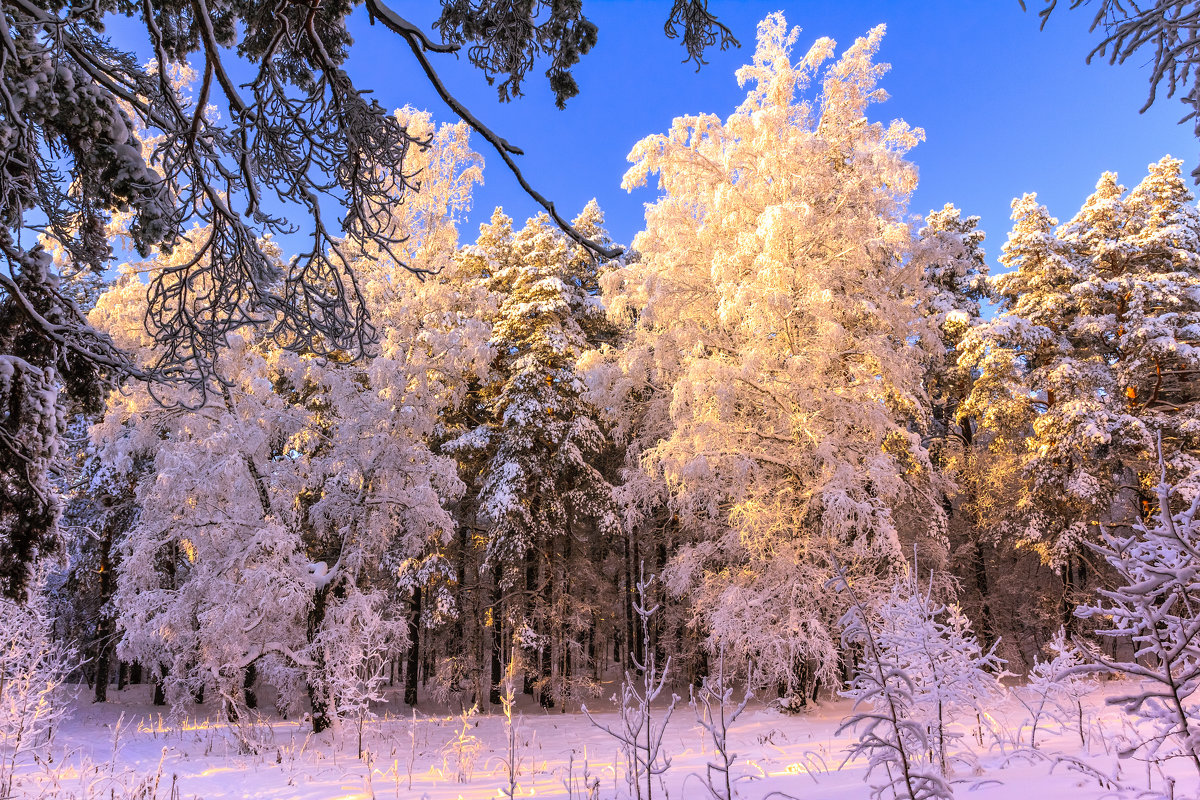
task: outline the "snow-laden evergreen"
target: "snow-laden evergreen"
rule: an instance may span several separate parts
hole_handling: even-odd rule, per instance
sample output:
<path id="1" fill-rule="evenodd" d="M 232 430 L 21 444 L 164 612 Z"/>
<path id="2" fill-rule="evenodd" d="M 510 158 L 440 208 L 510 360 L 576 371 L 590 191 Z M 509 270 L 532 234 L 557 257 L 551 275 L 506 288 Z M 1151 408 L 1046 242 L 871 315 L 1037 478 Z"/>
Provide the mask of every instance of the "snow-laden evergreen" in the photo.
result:
<path id="1" fill-rule="evenodd" d="M 1172 475 L 1189 482 L 1196 471 L 1195 449 L 1200 441 L 1200 409 L 1192 380 L 1200 363 L 1195 343 L 1200 330 L 1200 215 L 1180 173 L 1180 161 L 1168 157 L 1150 166 L 1149 176 L 1128 193 L 1106 172 L 1077 215 L 1061 226 L 1031 193 L 1013 202 L 1014 226 L 1000 260 L 1009 271 L 991 279 L 1001 305 L 998 316 L 972 330 L 960 347 L 962 365 L 979 371 L 971 393 L 959 412 L 973 416 L 992 435 L 1018 453 L 1015 476 L 1022 496 L 999 520 L 1010 535 L 1035 545 L 1048 563 L 1059 567 L 1097 537 L 1098 523 L 1129 527 L 1142 516 L 1140 490 L 1152 486 L 1153 432 L 1162 429 Z"/>

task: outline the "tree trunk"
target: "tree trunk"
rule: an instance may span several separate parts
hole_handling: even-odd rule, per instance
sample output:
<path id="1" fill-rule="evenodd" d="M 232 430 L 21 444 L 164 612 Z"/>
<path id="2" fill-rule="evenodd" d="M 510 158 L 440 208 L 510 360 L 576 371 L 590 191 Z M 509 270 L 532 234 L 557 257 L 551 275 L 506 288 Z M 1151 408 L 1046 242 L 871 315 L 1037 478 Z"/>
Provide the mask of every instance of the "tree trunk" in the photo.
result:
<path id="1" fill-rule="evenodd" d="M 107 701 L 107 690 L 111 666 L 108 646 L 101 644 L 97 653 L 95 667 L 94 696 L 94 702 L 102 703 Z"/>
<path id="2" fill-rule="evenodd" d="M 245 668 L 243 682 L 243 688 L 244 702 L 247 709 L 257 709 L 257 696 L 255 690 L 255 686 L 257 678 L 256 664 L 252 663 Z"/>
<path id="3" fill-rule="evenodd" d="M 94 702 L 106 702 L 115 628 L 112 617 L 105 609 L 114 592 L 114 572 L 111 561 L 112 552 L 112 532 L 110 526 L 105 526 L 101 542 L 100 565 L 100 616 L 96 629 L 94 642 L 96 649 L 96 674 Z"/>
<path id="4" fill-rule="evenodd" d="M 1069 554 L 1062 569 L 1063 593 L 1061 605 L 1061 614 L 1063 627 L 1069 635 L 1077 629 L 1074 612 L 1076 607 L 1073 601 L 1074 590 L 1073 573 L 1073 559 Z"/>
<path id="5" fill-rule="evenodd" d="M 331 724 L 327 700 L 313 683 L 309 682 L 307 686 L 307 691 L 312 711 L 312 720 L 313 732 L 319 734 L 328 728 Z M 320 630 L 326 610 L 328 591 L 328 587 L 322 587 L 315 592 L 313 606 L 308 616 L 307 635 L 307 641 L 312 644 Z M 319 648 L 314 648 L 314 657 L 317 672 L 323 671 L 325 667 L 323 655 L 319 652 Z"/>
<path id="6" fill-rule="evenodd" d="M 420 662 L 420 619 L 422 612 L 422 589 L 418 585 L 413 591 L 408 629 L 410 640 L 404 683 L 404 702 L 411 707 L 415 707 L 417 703 L 418 685 L 418 670 Z"/>
<path id="7" fill-rule="evenodd" d="M 537 587 L 537 560 L 533 546 L 526 551 L 525 562 L 525 595 L 522 612 L 527 623 L 532 625 L 533 613 L 533 597 Z M 540 652 L 529 668 L 524 671 L 522 689 L 524 694 L 532 696 L 534 692 L 535 674 L 540 674 Z"/>
<path id="8" fill-rule="evenodd" d="M 490 655 L 491 669 L 491 680 L 489 692 L 489 704 L 493 706 L 499 705 L 501 701 L 502 661 L 501 619 L 502 615 L 500 606 L 502 601 L 499 568 L 496 568 L 495 580 L 490 617 L 491 651 Z"/>
<path id="9" fill-rule="evenodd" d="M 154 689 L 152 703 L 156 706 L 162 706 L 166 705 L 165 690 L 165 677 L 167 673 L 167 667 L 160 665 L 156 672 L 154 680 Z"/>
<path id="10" fill-rule="evenodd" d="M 980 633 L 985 651 L 991 648 L 996 642 L 995 631 L 995 622 L 989 600 L 989 587 L 986 566 L 986 561 L 982 542 L 976 537 L 972 555 L 973 568 L 976 587 L 981 599 Z"/>
<path id="11" fill-rule="evenodd" d="M 548 642 L 548 647 L 544 646 L 539 655 L 542 688 L 538 695 L 541 708 L 550 709 L 554 707 L 553 689 L 556 669 L 555 661 L 561 637 L 560 626 L 554 626 L 560 630 L 549 630 L 546 620 L 540 620 L 538 626 L 543 642 Z M 546 588 L 543 600 L 551 609 L 555 609 L 555 585 L 553 543 L 549 543 L 551 551 L 546 560 Z"/>

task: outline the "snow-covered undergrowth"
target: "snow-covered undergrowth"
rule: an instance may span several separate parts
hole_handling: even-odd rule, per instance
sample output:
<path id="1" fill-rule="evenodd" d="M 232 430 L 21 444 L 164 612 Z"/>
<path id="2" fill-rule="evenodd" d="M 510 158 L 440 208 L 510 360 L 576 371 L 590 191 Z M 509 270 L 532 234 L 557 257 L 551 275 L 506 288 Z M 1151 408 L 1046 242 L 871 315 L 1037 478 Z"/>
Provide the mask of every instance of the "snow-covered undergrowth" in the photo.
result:
<path id="1" fill-rule="evenodd" d="M 582 800 L 629 796 L 619 744 L 579 713 L 542 712 L 529 697 L 518 695 L 512 738 L 504 714 L 412 712 L 398 700 L 378 709 L 363 731 L 364 758 L 356 758 L 358 730 L 352 724 L 314 736 L 306 721 L 263 715 L 248 734 L 258 745 L 255 753 L 239 752 L 239 740 L 214 708 L 198 705 L 188 717 L 171 718 L 151 705 L 149 685 L 112 693 L 108 704 L 81 703 L 54 734 L 52 745 L 18 765 L 15 798 L 138 798 L 142 800 L 205 798 L 412 798 L 479 800 L 509 796 L 510 737 L 518 752 L 514 796 Z M 1035 749 L 1030 746 L 1033 687 L 1016 687 L 986 714 L 956 720 L 947 778 L 956 796 L 993 800 L 1004 798 L 1095 798 L 1196 795 L 1185 767 L 1117 758 L 1123 743 L 1135 737 L 1129 718 L 1103 700 L 1131 688 L 1123 682 L 1102 682 L 1082 699 L 1083 745 L 1075 719 L 1041 716 Z M 752 702 L 727 732 L 735 796 L 745 798 L 802 798 L 816 800 L 871 797 L 864 757 L 847 760 L 854 733 L 835 733 L 850 710 L 849 700 L 825 701 L 809 711 L 791 716 Z M 710 798 L 702 777 L 709 763 L 721 760 L 692 710 L 681 701 L 663 736 L 661 745 L 671 764 L 654 785 L 654 798 Z M 592 710 L 597 723 L 617 725 L 618 718 L 611 706 Z"/>

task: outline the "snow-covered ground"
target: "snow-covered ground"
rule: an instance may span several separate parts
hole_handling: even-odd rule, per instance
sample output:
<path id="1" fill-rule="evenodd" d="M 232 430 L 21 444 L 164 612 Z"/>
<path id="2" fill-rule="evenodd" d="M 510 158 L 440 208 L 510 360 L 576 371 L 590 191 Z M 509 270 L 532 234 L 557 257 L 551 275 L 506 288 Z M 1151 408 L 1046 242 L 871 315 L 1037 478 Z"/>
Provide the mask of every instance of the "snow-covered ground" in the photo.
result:
<path id="1" fill-rule="evenodd" d="M 50 755 L 28 756 L 19 769 L 16 798 L 136 798 L 162 800 L 201 798 L 412 798 L 480 800 L 505 796 L 507 749 L 505 719 L 501 714 L 449 715 L 419 709 L 415 715 L 397 702 L 363 727 L 364 758 L 357 758 L 358 732 L 354 724 L 313 736 L 306 722 L 266 716 L 247 735 L 259 744 L 255 753 L 239 752 L 238 740 L 207 705 L 185 717 L 175 718 L 150 705 L 149 686 L 137 686 L 121 692 L 110 691 L 110 703 L 97 705 L 81 700 L 73 716 L 54 734 Z M 1102 682 L 1085 702 L 1084 744 L 1077 729 L 1050 723 L 1038 731 L 1038 750 L 1029 748 L 1028 712 L 1014 695 L 981 721 L 960 720 L 950 780 L 957 796 L 983 800 L 1139 797 L 1148 791 L 1167 794 L 1167 773 L 1176 776 L 1175 798 L 1194 795 L 1197 787 L 1182 765 L 1165 768 L 1116 756 L 1117 743 L 1132 731 L 1123 714 L 1102 701 L 1120 685 Z M 850 706 L 846 701 L 826 701 L 810 712 L 791 715 L 753 704 L 731 729 L 739 797 L 827 800 L 870 797 L 862 760 L 844 761 L 852 733 L 836 733 Z M 586 786 L 599 779 L 597 798 L 625 797 L 616 742 L 580 714 L 541 711 L 524 696 L 518 706 L 518 797 L 590 798 Z M 655 798 L 708 798 L 699 777 L 712 755 L 712 744 L 686 701 L 679 702 L 662 741 L 672 764 L 655 788 Z M 594 716 L 598 722 L 613 724 L 618 719 L 610 704 Z"/>

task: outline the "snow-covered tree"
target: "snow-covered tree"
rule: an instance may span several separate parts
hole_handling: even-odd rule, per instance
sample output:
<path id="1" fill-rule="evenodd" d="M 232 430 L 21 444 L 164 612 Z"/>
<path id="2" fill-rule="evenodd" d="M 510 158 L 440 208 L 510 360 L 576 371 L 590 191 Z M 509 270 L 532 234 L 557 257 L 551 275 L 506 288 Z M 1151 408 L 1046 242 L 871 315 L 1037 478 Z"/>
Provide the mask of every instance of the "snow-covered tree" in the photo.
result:
<path id="1" fill-rule="evenodd" d="M 1096 687 L 1092 676 L 1082 672 L 1078 668 L 1088 663 L 1086 655 L 1067 638 L 1065 627 L 1059 630 L 1045 647 L 1046 657 L 1037 660 L 1028 675 L 1027 687 L 1032 696 L 1030 703 L 1023 701 L 1031 713 L 1030 746 L 1036 748 L 1039 725 L 1046 719 L 1054 720 L 1065 727 L 1069 723 L 1075 726 L 1079 735 L 1081 746 L 1086 744 L 1084 724 L 1083 697 Z"/>
<path id="2" fill-rule="evenodd" d="M 110 378 L 187 380 L 198 391 L 214 378 L 225 336 L 251 322 L 263 325 L 279 346 L 328 355 L 365 352 L 376 335 L 350 251 L 361 245 L 389 252 L 402 267 L 428 268 L 398 256 L 404 249 L 389 227 L 392 211 L 425 189 L 420 163 L 429 141 L 381 106 L 348 68 L 355 24 L 377 23 L 417 60 L 413 73 L 445 95 L 435 62 L 461 49 L 506 101 L 520 95 L 529 72 L 545 57 L 550 89 L 560 107 L 579 90 L 570 71 L 596 42 L 597 28 L 577 3 L 494 4 L 441 0 L 431 34 L 400 16 L 382 0 L 368 0 L 366 17 L 351 23 L 352 4 L 267 9 L 244 1 L 214 8 L 171 0 L 142 9 L 111 2 L 77 14 L 53 2 L 36 1 L 3 8 L 3 26 L 12 33 L 0 59 L 0 143 L 12 158 L 0 166 L 0 346 L 0 575 L 0 591 L 18 597 L 32 561 L 56 545 L 57 501 L 47 479 L 61 430 L 51 409 L 76 402 L 96 408 Z M 145 321 L 159 347 L 154 362 L 140 362 L 90 324 L 61 279 L 96 279 L 112 267 L 114 253 L 104 227 L 119 216 L 128 220 L 126 245 L 141 256 L 191 245 L 199 235 L 209 257 L 176 263 L 170 274 L 150 276 Z M 700 65 L 705 48 L 738 43 L 700 0 L 672 4 L 665 28 Z M 568 224 L 522 176 L 516 160 L 522 152 L 448 95 L 450 110 L 493 147 L 523 190 L 579 245 L 611 259 L 620 251 L 602 247 Z M 308 245 L 285 265 L 259 243 L 300 228 Z M 29 230 L 46 229 L 67 257 L 60 270 Z M 130 21 L 116 40 L 104 32 L 109 17 Z M 185 91 L 175 79 L 182 72 L 195 78 L 194 91 Z M 203 294 L 179 289 L 204 284 Z"/>
<path id="3" fill-rule="evenodd" d="M 980 624 L 980 632 L 989 646 L 996 640 L 996 622 L 991 600 L 987 563 L 994 538 L 978 514 L 981 498 L 977 489 L 990 463 L 984 444 L 976 438 L 977 422 L 968 416 L 960 417 L 957 411 L 972 389 L 973 370 L 958 363 L 957 348 L 970 330 L 981 323 L 981 302 L 988 298 L 987 277 L 989 270 L 982 245 L 985 235 L 978 227 L 979 217 L 962 217 L 960 210 L 948 203 L 942 209 L 929 212 L 919 233 L 919 245 L 915 257 L 923 267 L 923 283 L 926 290 L 922 310 L 937 336 L 936 345 L 928 349 L 925 378 L 931 411 L 930 456 L 936 468 L 947 479 L 944 486 L 950 550 L 949 565 L 972 591 L 964 595 Z"/>
<path id="4" fill-rule="evenodd" d="M 137 523 L 122 537 L 115 599 L 122 636 L 118 653 L 145 665 L 161 680 L 164 673 L 170 699 L 177 704 L 207 687 L 235 712 L 240 709 L 245 670 L 253 665 L 265 674 L 307 667 L 305 627 L 317 575 L 311 571 L 294 506 L 299 479 L 297 459 L 288 456 L 290 438 L 306 428 L 304 409 L 290 408 L 272 389 L 272 372 L 262 351 L 250 340 L 234 340 L 222 356 L 232 382 L 195 412 L 163 410 L 143 392 L 133 392 L 116 401 L 95 434 L 107 463 L 117 472 L 137 480 Z M 134 464 L 142 459 L 153 462 L 152 471 L 136 474 Z M 99 308 L 124 301 L 110 292 Z M 140 284 L 131 280 L 133 297 L 142 296 Z"/>
<path id="5" fill-rule="evenodd" d="M 1097 635 L 1132 639 L 1134 655 L 1126 661 L 1106 656 L 1093 647 L 1087 653 L 1091 663 L 1074 671 L 1094 670 L 1098 666 L 1136 680 L 1136 688 L 1109 697 L 1107 701 L 1148 723 L 1151 731 L 1128 743 L 1126 754 L 1141 752 L 1150 760 L 1181 758 L 1193 765 L 1200 779 L 1200 706 L 1194 697 L 1200 686 L 1200 565 L 1200 496 L 1185 501 L 1168 479 L 1163 466 L 1156 492 L 1157 509 L 1149 522 L 1136 524 L 1128 537 L 1106 529 L 1101 542 L 1091 546 L 1119 575 L 1118 588 L 1099 590 L 1100 601 L 1079 607 L 1077 614 L 1101 620 Z"/>
<path id="6" fill-rule="evenodd" d="M 862 650 L 849 687 L 840 694 L 854 700 L 853 710 L 837 731 L 856 730 L 860 739 L 850 747 L 850 755 L 865 755 L 868 761 L 867 779 L 881 772 L 888 778 L 873 788 L 872 798 L 882 798 L 889 789 L 896 800 L 951 800 L 953 794 L 949 784 L 939 772 L 927 726 L 914 718 L 917 704 L 912 683 L 906 671 L 909 653 L 895 646 L 895 639 L 880 629 L 877 614 L 857 592 L 843 571 L 834 581 L 834 586 L 849 597 L 849 607 L 840 620 L 843 645 Z"/>
<path id="7" fill-rule="evenodd" d="M 120 540 L 135 522 L 138 509 L 136 495 L 137 481 L 145 475 L 150 463 L 145 459 L 139 459 L 123 472 L 104 464 L 90 444 L 85 428 L 76 458 L 83 463 L 76 468 L 75 486 L 68 495 L 60 525 L 67 540 L 64 555 L 65 567 L 61 587 L 53 594 L 56 632 L 76 647 L 85 660 L 84 671 L 94 679 L 94 701 L 105 702 L 114 660 L 117 637 L 114 597 Z M 116 665 L 119 681 L 122 667 L 119 660 Z"/>
<path id="8" fill-rule="evenodd" d="M 525 599 L 492 607 L 508 634 L 493 633 L 493 654 L 512 652 L 499 639 L 524 628 L 537 634 L 525 643 L 540 642 L 537 675 L 527 676 L 540 683 L 543 703 L 578 698 L 582 659 L 577 658 L 578 639 L 592 621 L 588 608 L 577 603 L 576 588 L 588 581 L 590 550 L 597 537 L 611 536 L 617 529 L 610 483 L 600 469 L 611 445 L 598 411 L 583 398 L 585 387 L 575 366 L 582 353 L 595 347 L 609 327 L 597 296 L 597 264 L 562 237 L 544 216 L 532 218 L 521 231 L 512 234 L 511 221 L 498 210 L 463 260 L 497 298 L 489 342 L 495 354 L 487 379 L 478 385 L 479 418 L 443 448 L 476 465 L 479 482 L 473 513 L 487 535 L 479 567 L 492 575 L 496 594 L 520 586 Z M 593 201 L 573 223 L 606 241 L 599 207 Z M 493 661 L 493 696 L 498 688 L 498 665 Z"/>
<path id="9" fill-rule="evenodd" d="M 160 407 L 141 386 L 114 398 L 108 416 L 95 433 L 111 466 L 126 471 L 137 457 L 153 459 L 153 471 L 138 483 L 139 521 L 123 542 L 117 603 L 121 610 L 122 652 L 147 664 L 162 665 L 178 700 L 207 685 L 236 713 L 247 669 L 255 669 L 275 686 L 306 684 L 317 730 L 360 701 L 364 686 L 377 688 L 377 681 L 343 676 L 350 653 L 379 665 L 378 641 L 399 649 L 408 637 L 396 599 L 402 585 L 412 591 L 409 564 L 436 558 L 455 528 L 444 506 L 462 492 L 453 461 L 428 449 L 443 406 L 455 402 L 462 372 L 489 352 L 476 327 L 461 324 L 463 300 L 439 281 L 420 282 L 398 267 L 393 254 L 365 249 L 357 254 L 364 295 L 388 330 L 367 359 L 327 358 L 284 350 L 249 329 L 228 337 L 219 358 L 228 382 L 211 388 L 194 414 Z M 403 111 L 405 124 L 429 137 L 427 200 L 396 207 L 389 234 L 432 271 L 448 263 L 455 246 L 454 218 L 466 205 L 480 169 L 461 125 L 434 131 L 427 115 Z M 145 303 L 142 285 L 129 278 L 102 298 L 93 319 L 149 359 L 157 352 L 136 323 Z M 177 251 L 148 265 L 158 271 L 197 254 Z M 343 641 L 350 631 L 364 640 L 362 648 Z M 349 686 L 354 701 L 338 694 Z"/>
<path id="10" fill-rule="evenodd" d="M 989 269 L 982 246 L 985 235 L 978 227 L 979 216 L 962 217 L 961 211 L 951 204 L 946 204 L 941 210 L 931 211 L 918 233 L 920 246 L 917 257 L 923 266 L 923 283 L 927 290 L 923 312 L 937 332 L 941 347 L 930 352 L 927 380 L 936 433 L 942 438 L 956 437 L 969 447 L 973 432 L 971 425 L 960 427 L 956 409 L 970 391 L 971 372 L 959 366 L 956 349 L 969 330 L 981 322 L 981 304 L 988 296 L 986 281 Z"/>
<path id="11" fill-rule="evenodd" d="M 908 707 L 905 718 L 924 726 L 936 768 L 945 777 L 951 742 L 959 736 L 949 726 L 964 713 L 979 714 L 985 712 L 988 704 L 1004 695 L 999 680 L 1004 662 L 994 655 L 995 647 L 985 652 L 980 646 L 965 616 L 957 605 L 943 605 L 936 602 L 931 589 L 920 585 L 913 570 L 894 582 L 888 594 L 870 605 L 872 643 L 863 658 L 881 658 L 880 664 L 871 666 L 871 670 L 895 671 L 904 681 Z M 852 614 L 848 620 L 859 637 L 865 634 L 853 626 L 861 625 Z M 859 699 L 858 689 L 852 688 L 848 696 Z M 882 707 L 862 694 L 879 712 Z"/>
<path id="12" fill-rule="evenodd" d="M 921 269 L 908 257 L 914 240 L 904 212 L 917 175 L 904 155 L 923 135 L 899 120 L 886 125 L 867 119 L 867 106 L 886 97 L 878 82 L 887 67 L 873 60 L 884 33 L 881 25 L 833 60 L 834 42 L 823 37 L 797 61 L 792 53 L 800 32 L 775 13 L 760 24 L 755 60 L 737 73 L 750 88 L 743 104 L 724 122 L 714 115 L 678 118 L 668 132 L 635 144 L 623 185 L 633 190 L 658 173 L 659 200 L 647 206 L 646 228 L 633 243 L 639 257 L 603 277 L 611 317 L 635 325 L 630 340 L 612 366 L 596 366 L 595 391 L 620 425 L 636 420 L 635 452 L 656 480 L 628 482 L 627 519 L 636 528 L 669 491 L 663 526 L 680 532 L 665 580 L 673 593 L 691 598 L 698 628 L 733 661 L 755 660 L 757 678 L 791 691 L 812 690 L 817 676 L 832 678 L 838 661 L 837 598 L 828 586 L 834 556 L 868 572 L 900 559 L 902 535 L 929 542 L 941 536 L 944 516 L 931 488 L 934 478 L 920 435 L 926 404 L 917 345 L 925 328 L 917 313 Z"/>
<path id="13" fill-rule="evenodd" d="M 1062 568 L 1069 585 L 1078 585 L 1081 565 L 1068 563 L 1086 541 L 1096 540 L 1098 524 L 1128 527 L 1140 518 L 1153 480 L 1153 430 L 1160 429 L 1174 478 L 1185 480 L 1195 473 L 1200 415 L 1193 379 L 1200 355 L 1194 344 L 1200 326 L 1200 216 L 1179 172 L 1180 161 L 1168 157 L 1150 166 L 1149 176 L 1127 194 L 1107 172 L 1077 215 L 1061 227 L 1032 194 L 1013 201 L 1014 226 L 1000 261 L 1011 271 L 991 279 L 1002 307 L 995 319 L 974 329 L 960 345 L 961 365 L 979 372 L 971 393 L 958 413 L 976 418 L 998 448 L 1008 448 L 1017 455 L 1013 477 L 1020 489 L 1018 502 L 1005 510 L 996 523 L 1018 540 L 1034 545 L 1047 563 Z"/>
<path id="14" fill-rule="evenodd" d="M 16 797 L 14 789 L 17 767 L 35 759 L 37 750 L 45 746 L 54 726 L 69 713 L 64 696 L 69 690 L 67 683 L 71 674 L 79 665 L 79 658 L 73 650 L 54 638 L 51 630 L 52 622 L 44 587 L 39 580 L 29 587 L 27 597 L 21 602 L 0 596 L 0 797 Z"/>

